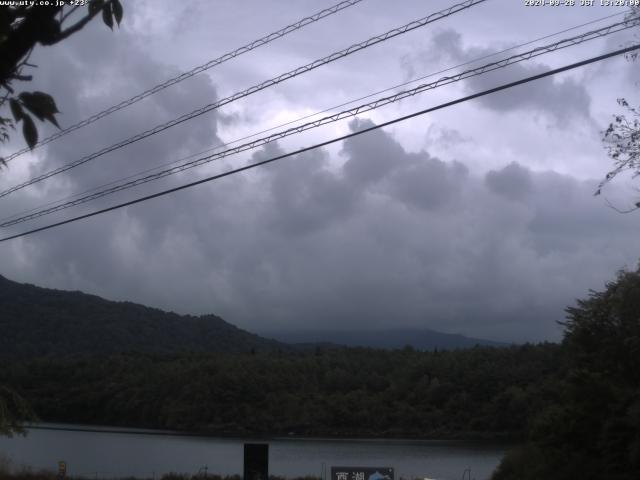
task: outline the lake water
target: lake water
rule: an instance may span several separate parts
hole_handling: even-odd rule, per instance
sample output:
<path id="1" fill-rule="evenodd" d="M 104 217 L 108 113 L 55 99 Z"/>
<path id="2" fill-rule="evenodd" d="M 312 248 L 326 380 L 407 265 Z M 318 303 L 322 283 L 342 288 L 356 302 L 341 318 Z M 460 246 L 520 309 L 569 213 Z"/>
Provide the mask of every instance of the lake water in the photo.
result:
<path id="1" fill-rule="evenodd" d="M 8 457 L 14 467 L 27 466 L 36 469 L 57 470 L 57 461 L 66 460 L 68 474 L 99 478 L 111 478 L 125 476 L 152 478 L 170 472 L 196 474 L 206 465 L 209 473 L 228 474 L 243 474 L 243 444 L 253 440 L 168 435 L 148 430 L 135 430 L 111 429 L 107 432 L 30 429 L 26 437 L 0 438 L 0 456 Z M 301 439 L 286 438 L 255 441 L 269 444 L 269 473 L 288 477 L 308 475 L 320 476 L 324 468 L 329 478 L 331 466 L 359 466 L 394 467 L 396 480 L 430 477 L 440 480 L 460 480 L 465 469 L 471 469 L 471 479 L 487 480 L 504 454 L 505 446 L 438 441 Z"/>

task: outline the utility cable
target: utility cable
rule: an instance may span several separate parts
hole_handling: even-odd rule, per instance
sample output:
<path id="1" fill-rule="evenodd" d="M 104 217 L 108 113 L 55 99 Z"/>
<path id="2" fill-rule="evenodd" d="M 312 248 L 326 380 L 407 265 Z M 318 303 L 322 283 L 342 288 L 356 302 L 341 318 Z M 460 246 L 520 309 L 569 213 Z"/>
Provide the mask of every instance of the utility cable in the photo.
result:
<path id="1" fill-rule="evenodd" d="M 232 59 L 309 25 L 358 3 L 363 0 L 344 0 L 335 5 L 300 20 L 279 30 L 247 44 L 237 49 L 169 79 L 145 91 L 93 115 L 79 122 L 57 132 L 35 144 L 34 148 L 40 147 L 124 108 L 134 104 L 149 96 Z M 6 163 L 32 149 L 27 147 L 13 153 L 5 158 Z"/>
<path id="2" fill-rule="evenodd" d="M 420 85 L 412 89 L 399 92 L 356 107 L 269 135 L 247 143 L 170 168 L 124 183 L 113 186 L 52 207 L 42 209 L 17 218 L 0 223 L 0 227 L 8 227 L 30 220 L 75 206 L 153 181 L 232 155 L 256 148 L 280 139 L 366 112 L 436 88 L 503 68 L 513 64 L 517 63 L 564 48 L 576 45 L 640 25 L 640 19 L 634 18 L 576 36 L 558 41 L 548 45 L 539 47 L 516 55 L 450 76 L 441 78 L 434 82 Z"/>
<path id="3" fill-rule="evenodd" d="M 47 225 L 17 234 L 0 238 L 0 243 L 57 227 L 95 216 L 173 193 L 235 174 L 322 147 L 357 136 L 434 111 L 446 108 L 477 98 L 488 95 L 560 73 L 640 49 L 640 44 L 631 46 L 554 69 L 495 87 L 432 107 L 354 132 L 287 153 L 273 157 L 225 172 L 169 189 L 99 210 Z"/>
<path id="4" fill-rule="evenodd" d="M 361 50 L 424 26 L 431 23 L 472 7 L 487 0 L 467 0 L 418 20 L 412 22 L 339 51 L 261 83 L 211 104 L 206 105 L 189 113 L 98 151 L 33 178 L 27 181 L 0 192 L 0 198 L 26 187 L 76 167 L 108 153 L 153 135 L 237 100 L 285 81 L 324 65 L 345 57 Z"/>

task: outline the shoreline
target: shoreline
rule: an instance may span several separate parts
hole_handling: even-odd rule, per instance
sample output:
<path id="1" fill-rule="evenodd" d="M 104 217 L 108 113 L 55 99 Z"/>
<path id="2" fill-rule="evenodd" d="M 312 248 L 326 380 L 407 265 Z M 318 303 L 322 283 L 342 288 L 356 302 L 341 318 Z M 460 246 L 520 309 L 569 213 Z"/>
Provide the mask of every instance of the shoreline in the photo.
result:
<path id="1" fill-rule="evenodd" d="M 262 441 L 296 441 L 367 442 L 373 443 L 388 442 L 394 443 L 455 444 L 471 444 L 504 445 L 515 446 L 523 440 L 503 435 L 484 435 L 480 433 L 472 433 L 431 437 L 400 435 L 379 436 L 350 434 L 322 435 L 317 436 L 297 434 L 259 434 L 248 432 L 188 431 L 184 431 L 105 425 L 66 424 L 52 422 L 44 422 L 40 424 L 24 424 L 23 429 L 58 431 L 136 435 L 188 437 L 219 439 L 240 439 Z"/>

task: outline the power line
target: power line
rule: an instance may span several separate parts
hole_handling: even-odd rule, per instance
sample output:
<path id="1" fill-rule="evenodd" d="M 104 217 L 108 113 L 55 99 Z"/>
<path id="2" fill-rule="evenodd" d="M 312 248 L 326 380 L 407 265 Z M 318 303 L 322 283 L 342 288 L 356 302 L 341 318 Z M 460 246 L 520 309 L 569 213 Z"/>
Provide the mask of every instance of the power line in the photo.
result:
<path id="1" fill-rule="evenodd" d="M 614 17 L 627 14 L 624 12 L 618 12 L 568 28 L 489 54 L 407 81 L 348 101 L 296 119 L 226 142 L 196 153 L 145 170 L 62 198 L 42 205 L 0 218 L 0 222 L 28 214 L 45 208 L 110 186 L 151 172 L 216 150 L 233 144 L 277 129 L 336 109 L 416 82 L 428 78 L 505 53 L 534 43 Z"/>
<path id="2" fill-rule="evenodd" d="M 219 153 L 212 155 L 129 182 L 68 202 L 8 221 L 0 223 L 0 227 L 6 227 L 85 203 L 89 201 L 165 177 L 187 169 L 199 166 L 217 159 L 245 151 L 306 130 L 330 123 L 368 111 L 422 92 L 428 89 L 434 88 L 475 76 L 553 51 L 575 45 L 632 27 L 638 24 L 637 20 L 619 23 L 541 47 L 474 69 L 466 71 L 454 76 L 441 78 L 436 82 L 419 86 L 411 90 L 398 93 L 355 108 L 277 133 Z"/>
<path id="3" fill-rule="evenodd" d="M 431 23 L 472 7 L 487 0 L 467 0 L 423 18 L 412 22 L 339 51 L 261 83 L 211 104 L 206 105 L 189 113 L 98 151 L 33 178 L 27 181 L 0 192 L 0 198 L 26 187 L 81 165 L 101 156 L 194 118 L 232 102 L 290 79 L 324 65 L 345 57 L 361 50 L 424 26 Z"/>
<path id="4" fill-rule="evenodd" d="M 123 177 L 53 201 L 0 218 L 0 222 L 18 217 L 78 197 L 157 170 L 219 149 L 236 143 L 295 123 L 340 108 L 413 83 L 489 58 L 530 45 L 549 38 L 621 15 L 626 15 L 627 12 L 618 12 L 577 25 L 498 51 L 425 75 L 407 81 L 324 109 L 247 135 L 214 146 L 172 161 Z"/>
<path id="5" fill-rule="evenodd" d="M 93 115 L 77 123 L 55 133 L 37 143 L 34 148 L 40 147 L 124 108 L 134 104 L 149 96 L 223 63 L 275 40 L 356 4 L 364 0 L 344 0 L 335 5 L 300 20 L 294 23 L 234 50 L 174 77 L 143 92 Z M 4 158 L 6 162 L 32 150 L 28 146 Z"/>
<path id="6" fill-rule="evenodd" d="M 10 236 L 1 238 L 0 242 L 4 242 L 95 216 L 173 193 L 264 165 L 286 158 L 329 145 L 403 121 L 422 115 L 507 89 L 570 70 L 640 49 L 640 43 L 602 55 L 554 69 L 516 81 L 508 83 L 451 101 L 432 107 L 348 134 L 291 152 L 273 157 L 225 172 L 179 186 L 106 208 Z"/>
<path id="7" fill-rule="evenodd" d="M 412 89 L 404 91 L 325 117 L 219 152 L 143 177 L 121 184 L 48 208 L 41 209 L 29 214 L 0 223 L 0 227 L 8 227 L 50 214 L 150 182 L 232 155 L 247 151 L 277 140 L 366 112 L 436 88 L 503 68 L 542 55 L 609 35 L 639 25 L 640 19 L 635 18 L 620 22 L 543 46 L 494 62 L 450 76 L 441 78 L 434 82 L 420 85 Z"/>

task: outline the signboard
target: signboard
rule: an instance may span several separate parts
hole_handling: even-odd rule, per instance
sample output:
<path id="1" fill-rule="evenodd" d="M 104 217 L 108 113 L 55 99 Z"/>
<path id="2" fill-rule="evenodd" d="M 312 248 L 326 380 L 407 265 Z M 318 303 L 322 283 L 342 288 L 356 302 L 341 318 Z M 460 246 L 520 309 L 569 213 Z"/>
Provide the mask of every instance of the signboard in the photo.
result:
<path id="1" fill-rule="evenodd" d="M 67 469 L 67 465 L 65 461 L 59 461 L 58 464 L 58 476 L 57 474 L 58 479 L 61 479 L 65 477 Z"/>
<path id="2" fill-rule="evenodd" d="M 394 480 L 394 470 L 390 467 L 331 467 L 331 480 Z"/>
<path id="3" fill-rule="evenodd" d="M 268 480 L 268 458 L 269 444 L 244 444 L 244 480 Z"/>

